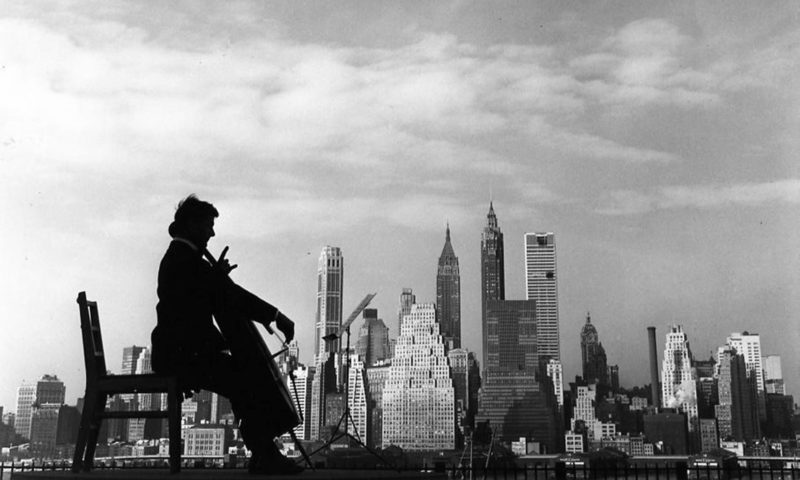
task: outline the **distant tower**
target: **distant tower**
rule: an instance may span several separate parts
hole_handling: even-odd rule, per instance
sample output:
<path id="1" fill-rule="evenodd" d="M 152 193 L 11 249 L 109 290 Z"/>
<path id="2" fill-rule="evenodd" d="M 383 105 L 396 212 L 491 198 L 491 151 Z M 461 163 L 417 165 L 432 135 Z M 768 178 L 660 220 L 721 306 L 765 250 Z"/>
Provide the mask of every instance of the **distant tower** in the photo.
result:
<path id="1" fill-rule="evenodd" d="M 505 300 L 504 273 L 504 244 L 502 231 L 499 227 L 491 201 L 486 223 L 481 238 L 481 280 L 482 284 L 481 295 L 482 304 L 481 316 L 483 348 L 482 365 L 486 369 L 487 361 L 488 347 L 486 343 L 487 339 L 487 328 L 486 305 L 488 300 Z"/>
<path id="2" fill-rule="evenodd" d="M 525 233 L 525 242 L 526 299 L 536 301 L 536 320 L 538 335 L 538 353 L 540 357 L 547 357 L 560 360 L 559 326 L 555 237 L 551 231 L 545 233 Z"/>
<path id="3" fill-rule="evenodd" d="M 329 352 L 337 353 L 340 348 L 340 341 L 327 342 L 322 338 L 331 333 L 337 333 L 342 323 L 343 273 L 343 257 L 339 247 L 325 246 L 321 252 L 318 263 L 318 279 L 316 325 L 315 359 L 317 364 L 325 362 Z"/>
<path id="4" fill-rule="evenodd" d="M 590 315 L 587 312 L 586 321 L 580 333 L 581 344 L 582 368 L 583 379 L 587 382 L 608 385 L 608 370 L 606 353 L 600 341 L 596 327 L 592 324 Z"/>
<path id="5" fill-rule="evenodd" d="M 680 325 L 673 325 L 666 336 L 666 342 L 662 365 L 662 407 L 680 409 L 688 415 L 688 432 L 695 432 L 698 428 L 698 409 L 696 387 L 696 376 L 692 366 L 692 358 L 687 335 Z"/>
<path id="6" fill-rule="evenodd" d="M 396 350 L 382 394 L 383 423 L 382 428 L 382 443 L 384 447 L 395 445 L 405 450 L 427 451 L 440 450 L 453 450 L 455 443 L 454 389 L 443 341 L 436 318 L 436 309 L 434 304 L 415 304 L 404 322 L 396 346 Z"/>
<path id="7" fill-rule="evenodd" d="M 363 314 L 364 322 L 359 331 L 359 335 L 356 344 L 356 352 L 367 367 L 373 366 L 380 362 L 390 358 L 390 348 L 388 328 L 384 323 L 377 315 L 377 309 L 364 309 Z"/>
<path id="8" fill-rule="evenodd" d="M 369 442 L 368 419 L 368 406 L 365 377 L 365 364 L 355 355 L 351 355 L 351 365 L 348 372 L 348 395 L 347 399 L 350 410 L 352 421 L 347 423 L 348 433 L 360 439 L 365 445 Z"/>
<path id="9" fill-rule="evenodd" d="M 446 348 L 461 348 L 461 300 L 459 264 L 451 244 L 450 229 L 448 224 L 446 231 L 446 238 L 444 246 L 438 261 L 438 267 L 436 283 L 436 289 L 437 309 L 439 313 L 439 321 Z"/>
<path id="10" fill-rule="evenodd" d="M 331 354 L 337 354 L 340 349 L 340 339 L 332 341 L 327 341 L 323 338 L 328 335 L 337 333 L 342 323 L 343 273 L 343 257 L 340 247 L 325 246 L 322 250 L 318 263 L 318 280 L 316 322 L 315 327 L 316 336 L 315 345 L 315 374 L 312 382 L 311 395 L 311 407 L 309 413 L 309 435 L 311 440 L 319 439 L 321 429 L 325 422 L 325 415 L 326 409 L 325 400 L 326 394 L 337 390 L 338 375 L 338 360 L 329 358 Z M 325 385 L 333 381 L 334 385 Z M 327 371 L 332 369 L 337 371 Z"/>
<path id="11" fill-rule="evenodd" d="M 416 301 L 415 296 L 411 288 L 403 288 L 400 296 L 400 300 L 398 312 L 398 335 L 402 328 L 403 317 L 411 312 L 411 307 Z"/>

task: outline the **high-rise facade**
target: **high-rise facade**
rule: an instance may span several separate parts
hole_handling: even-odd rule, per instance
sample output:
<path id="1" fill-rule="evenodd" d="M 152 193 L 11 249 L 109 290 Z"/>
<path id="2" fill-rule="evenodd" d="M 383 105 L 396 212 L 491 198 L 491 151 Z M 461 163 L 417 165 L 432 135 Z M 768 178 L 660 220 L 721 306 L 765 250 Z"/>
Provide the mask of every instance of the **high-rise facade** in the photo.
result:
<path id="1" fill-rule="evenodd" d="M 438 263 L 436 282 L 436 302 L 442 334 L 445 342 L 445 346 L 449 349 L 461 347 L 461 297 L 459 263 L 451 243 L 450 229 L 448 224 L 446 231 L 446 239 Z"/>
<path id="2" fill-rule="evenodd" d="M 16 413 L 14 427 L 16 433 L 30 440 L 31 428 L 31 423 L 33 411 L 33 406 L 36 402 L 36 385 L 22 385 L 17 388 L 16 407 Z"/>
<path id="3" fill-rule="evenodd" d="M 371 448 L 380 448 L 382 445 L 382 433 L 383 417 L 382 402 L 383 390 L 390 373 L 390 364 L 386 363 L 381 365 L 366 368 L 367 389 L 368 401 L 368 440 L 367 445 Z"/>
<path id="4" fill-rule="evenodd" d="M 359 439 L 362 443 L 367 444 L 369 440 L 368 421 L 368 402 L 366 390 L 365 373 L 365 363 L 359 359 L 357 355 L 351 355 L 350 367 L 348 371 L 348 381 L 347 402 L 350 409 L 351 418 L 347 420 L 347 429 L 348 433 Z"/>
<path id="5" fill-rule="evenodd" d="M 403 323 L 400 335 L 397 340 L 395 353 L 382 394 L 383 423 L 382 428 L 382 446 L 396 445 L 406 450 L 417 451 L 444 450 L 454 449 L 455 442 L 454 391 L 444 344 L 437 320 L 435 304 L 415 304 Z"/>
<path id="6" fill-rule="evenodd" d="M 400 297 L 399 301 L 398 316 L 398 335 L 402 328 L 403 318 L 411 312 L 412 305 L 416 303 L 416 298 L 411 288 L 403 288 Z"/>
<path id="7" fill-rule="evenodd" d="M 515 441 L 525 436 L 528 441 L 538 441 L 550 451 L 560 448 L 561 441 L 557 439 L 558 419 L 558 407 L 552 383 L 540 363 L 537 351 L 537 313 L 536 302 L 532 300 L 488 300 L 486 306 L 486 328 L 487 336 L 483 343 L 487 346 L 484 381 L 480 392 L 476 424 L 488 422 L 496 438 L 505 441 Z"/>
<path id="8" fill-rule="evenodd" d="M 735 349 L 738 353 L 744 357 L 746 367 L 748 371 L 748 377 L 753 375 L 759 392 L 764 392 L 764 384 L 762 358 L 760 340 L 760 335 L 756 333 L 750 333 L 746 331 L 742 333 L 734 332 L 727 339 L 727 345 Z"/>
<path id="9" fill-rule="evenodd" d="M 695 432 L 698 428 L 698 410 L 696 388 L 696 379 L 692 364 L 692 358 L 687 335 L 681 325 L 673 325 L 666 336 L 666 342 L 662 365 L 662 406 L 679 409 L 687 414 L 689 432 Z"/>
<path id="10" fill-rule="evenodd" d="M 34 405 L 52 404 L 61 405 L 65 402 L 65 384 L 54 375 L 45 375 L 34 385 L 23 385 L 17 388 L 17 406 L 15 424 L 15 432 L 28 439 L 31 439 L 31 433 L 32 419 L 34 411 Z"/>
<path id="11" fill-rule="evenodd" d="M 390 358 L 390 347 L 388 327 L 384 324 L 383 320 L 378 318 L 377 309 L 364 309 L 363 314 L 364 322 L 359 330 L 358 339 L 356 343 L 356 352 L 367 367 L 373 366 Z"/>
<path id="12" fill-rule="evenodd" d="M 504 248 L 503 233 L 499 227 L 497 218 L 491 201 L 487 217 L 487 223 L 484 227 L 481 238 L 481 317 L 483 349 L 482 364 L 484 368 L 487 364 L 487 354 L 488 350 L 486 342 L 487 337 L 486 303 L 491 300 L 505 300 L 504 263 Z"/>
<path id="13" fill-rule="evenodd" d="M 310 439 L 314 440 L 320 438 L 320 432 L 325 422 L 326 402 L 326 394 L 338 391 L 339 373 L 339 362 L 336 356 L 340 349 L 340 339 L 326 341 L 324 337 L 330 334 L 338 333 L 342 323 L 343 269 L 343 257 L 340 247 L 325 246 L 322 250 L 318 262 L 318 275 L 317 304 L 315 328 L 316 337 L 315 342 L 315 374 L 312 381 L 311 396 L 311 404 L 309 414 L 309 431 Z M 330 385 L 332 379 L 334 384 Z"/>
<path id="14" fill-rule="evenodd" d="M 587 312 L 586 321 L 581 331 L 580 338 L 582 365 L 582 371 L 583 379 L 588 382 L 592 382 L 603 385 L 608 385 L 608 370 L 606 353 L 600 341 L 596 327 L 592 324 L 590 315 Z"/>
<path id="15" fill-rule="evenodd" d="M 547 357 L 560 360 L 559 325 L 557 279 L 556 252 L 555 238 L 552 232 L 543 233 L 526 233 L 524 238 L 525 250 L 526 299 L 535 301 L 537 310 L 538 352 L 540 357 Z"/>
<path id="16" fill-rule="evenodd" d="M 327 360 L 327 354 L 331 352 L 337 353 L 340 349 L 340 341 L 327 342 L 324 337 L 332 333 L 337 333 L 342 323 L 343 275 L 343 256 L 340 248 L 327 246 L 322 249 L 318 262 L 318 278 L 317 299 L 316 320 L 315 363 L 320 363 Z"/>
<path id="17" fill-rule="evenodd" d="M 732 438 L 738 441 L 749 441 L 756 437 L 758 425 L 758 418 L 754 408 L 756 395 L 754 379 L 748 379 L 746 363 L 743 355 L 738 354 L 737 350 L 730 346 L 720 347 L 718 354 L 718 403 L 714 408 L 719 430 L 720 436 L 724 438 Z"/>

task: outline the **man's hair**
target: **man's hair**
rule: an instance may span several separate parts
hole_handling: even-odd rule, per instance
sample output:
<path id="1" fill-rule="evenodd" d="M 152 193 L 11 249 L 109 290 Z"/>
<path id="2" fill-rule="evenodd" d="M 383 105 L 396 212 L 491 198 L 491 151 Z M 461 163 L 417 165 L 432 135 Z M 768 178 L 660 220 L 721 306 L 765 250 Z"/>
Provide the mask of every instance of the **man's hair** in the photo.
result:
<path id="1" fill-rule="evenodd" d="M 219 216 L 217 209 L 210 203 L 200 200 L 193 193 L 179 202 L 174 215 L 174 221 L 170 224 L 169 229 L 170 235 L 174 236 L 183 232 L 188 224 L 198 222 L 208 218 L 215 218 Z"/>

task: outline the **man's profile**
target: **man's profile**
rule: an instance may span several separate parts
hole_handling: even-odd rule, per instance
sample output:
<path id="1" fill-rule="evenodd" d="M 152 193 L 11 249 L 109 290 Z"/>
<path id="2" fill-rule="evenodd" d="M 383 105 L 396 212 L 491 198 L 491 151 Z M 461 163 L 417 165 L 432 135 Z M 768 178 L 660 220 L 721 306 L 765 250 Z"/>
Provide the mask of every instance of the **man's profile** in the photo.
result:
<path id="1" fill-rule="evenodd" d="M 254 380 L 264 372 L 258 372 L 246 362 L 238 361 L 231 352 L 231 339 L 226 339 L 217 327 L 225 303 L 222 299 L 232 284 L 227 275 L 233 268 L 225 257 L 227 246 L 213 266 L 203 258 L 209 239 L 215 235 L 214 223 L 219 214 L 213 205 L 192 195 L 179 202 L 169 233 L 172 239 L 159 267 L 158 286 L 157 324 L 152 334 L 152 364 L 154 372 L 176 374 L 185 390 L 211 390 L 229 399 L 243 439 L 252 453 L 249 469 L 251 473 L 275 474 L 296 473 L 303 470 L 281 454 L 274 442 L 274 437 L 284 432 L 276 431 L 270 418 L 275 396 L 253 386 Z M 274 321 L 289 343 L 294 335 L 294 324 L 274 306 L 239 288 L 247 294 L 237 296 L 233 302 L 243 321 L 256 321 L 268 327 Z"/>

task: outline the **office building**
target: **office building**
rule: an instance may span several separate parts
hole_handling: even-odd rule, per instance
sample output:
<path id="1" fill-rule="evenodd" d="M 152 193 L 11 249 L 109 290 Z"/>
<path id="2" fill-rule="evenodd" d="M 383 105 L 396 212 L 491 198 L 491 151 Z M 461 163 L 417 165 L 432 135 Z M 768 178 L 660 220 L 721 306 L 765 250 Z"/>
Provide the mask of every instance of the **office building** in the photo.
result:
<path id="1" fill-rule="evenodd" d="M 485 375 L 480 395 L 476 425 L 487 422 L 494 433 L 496 439 L 509 442 L 525 436 L 528 441 L 539 442 L 547 452 L 553 452 L 562 449 L 563 443 L 558 437 L 559 420 L 557 401 L 552 383 L 537 355 L 537 339 L 536 302 L 531 300 L 488 300 L 486 307 L 486 327 L 487 337 L 483 343 L 487 345 Z"/>
<path id="2" fill-rule="evenodd" d="M 371 449 L 380 448 L 382 444 L 383 414 L 382 404 L 383 390 L 390 372 L 390 363 L 385 363 L 366 368 L 365 372 L 367 381 L 366 386 L 368 401 L 368 425 L 367 444 Z"/>
<path id="3" fill-rule="evenodd" d="M 342 323 L 343 277 L 343 257 L 340 247 L 325 246 L 322 250 L 318 262 L 318 274 L 317 304 L 315 326 L 315 366 L 316 374 L 312 382 L 309 434 L 312 440 L 319 438 L 321 427 L 325 424 L 326 400 L 326 394 L 338 391 L 340 363 L 336 355 L 340 349 L 340 339 L 326 341 L 325 336 L 332 334 L 338 334 Z M 330 380 L 328 385 L 324 385 L 326 380 Z M 332 379 L 333 385 L 329 384 Z"/>
<path id="4" fill-rule="evenodd" d="M 526 233 L 524 238 L 525 250 L 526 300 L 536 301 L 536 326 L 538 334 L 538 354 L 542 359 L 547 357 L 560 360 L 559 325 L 557 282 L 556 248 L 554 235 L 551 231 L 544 233 Z"/>
<path id="5" fill-rule="evenodd" d="M 734 332 L 727 339 L 727 345 L 735 349 L 738 354 L 743 356 L 748 373 L 748 377 L 754 376 L 759 393 L 764 391 L 764 382 L 762 360 L 760 340 L 760 335 L 756 333 L 750 333 L 746 331 L 742 333 Z"/>
<path id="6" fill-rule="evenodd" d="M 221 457 L 226 453 L 224 448 L 225 442 L 225 428 L 220 426 L 191 426 L 193 427 L 181 429 L 181 436 L 183 443 L 183 456 L 188 457 Z"/>
<path id="7" fill-rule="evenodd" d="M 686 413 L 688 421 L 688 432 L 696 432 L 698 428 L 698 411 L 695 373 L 692 367 L 692 358 L 687 335 L 680 325 L 673 325 L 666 336 L 666 341 L 662 364 L 662 405 L 667 408 L 678 409 Z"/>
<path id="8" fill-rule="evenodd" d="M 553 359 L 549 359 L 546 366 L 547 376 L 551 379 L 556 397 L 559 406 L 563 406 L 564 402 L 563 385 L 563 367 L 560 361 Z"/>
<path id="9" fill-rule="evenodd" d="M 366 445 L 369 441 L 368 422 L 368 402 L 366 390 L 365 367 L 364 363 L 359 359 L 357 355 L 351 355 L 351 361 L 348 373 L 348 384 L 347 401 L 352 419 L 348 419 L 347 432 L 358 439 Z"/>
<path id="10" fill-rule="evenodd" d="M 32 410 L 31 422 L 30 447 L 34 457 L 43 458 L 48 458 L 54 456 L 57 437 L 59 412 L 63 403 L 35 403 Z"/>
<path id="11" fill-rule="evenodd" d="M 378 318 L 376 309 L 365 309 L 363 312 L 363 318 L 364 322 L 359 330 L 355 349 L 360 358 L 367 367 L 375 365 L 390 358 L 390 352 L 389 331 L 382 319 Z"/>
<path id="12" fill-rule="evenodd" d="M 655 453 L 666 455 L 685 455 L 689 454 L 689 445 L 687 427 L 687 420 L 685 414 L 681 413 L 667 412 L 652 414 L 644 416 L 644 432 L 649 442 L 659 445 L 660 451 Z"/>
<path id="13" fill-rule="evenodd" d="M 310 435 L 309 430 L 310 423 L 308 417 L 309 408 L 311 404 L 310 391 L 311 393 L 311 385 L 313 377 L 314 367 L 307 367 L 299 364 L 293 372 L 294 376 L 294 382 L 287 376 L 286 381 L 290 396 L 295 407 L 299 409 L 302 416 L 302 420 L 300 424 L 295 427 L 294 432 L 299 440 L 308 440 Z"/>
<path id="14" fill-rule="evenodd" d="M 453 449 L 455 444 L 454 391 L 443 340 L 436 317 L 436 309 L 434 304 L 415 304 L 405 318 L 400 335 L 397 340 L 395 355 L 382 394 L 383 423 L 382 446 L 397 445 L 405 450 L 418 451 L 443 450 Z"/>
<path id="15" fill-rule="evenodd" d="M 491 201 L 487 218 L 487 223 L 483 230 L 481 238 L 481 294 L 482 308 L 481 312 L 483 351 L 482 365 L 485 369 L 487 362 L 487 354 L 488 350 L 486 342 L 487 338 L 486 303 L 491 300 L 505 300 L 504 267 L 504 244 L 502 231 L 499 226 Z"/>
<path id="16" fill-rule="evenodd" d="M 715 416 L 717 420 L 720 437 L 727 440 L 748 441 L 757 437 L 758 429 L 758 417 L 755 409 L 756 401 L 755 378 L 749 379 L 747 375 L 747 367 L 743 355 L 738 354 L 738 350 L 730 346 L 720 347 L 718 355 L 718 377 L 717 381 L 718 403 L 714 408 Z"/>
<path id="17" fill-rule="evenodd" d="M 706 453 L 715 450 L 719 447 L 719 431 L 717 425 L 717 420 L 713 418 L 700 418 L 699 423 L 700 440 L 701 448 L 701 453 Z"/>
<path id="18" fill-rule="evenodd" d="M 451 243 L 450 229 L 448 224 L 446 231 L 446 240 L 439 258 L 436 282 L 436 303 L 439 322 L 446 349 L 461 348 L 461 297 L 459 263 Z"/>
<path id="19" fill-rule="evenodd" d="M 63 404 L 65 399 L 65 385 L 54 375 L 45 375 L 34 385 L 23 385 L 17 388 L 17 395 L 15 425 L 14 425 L 16 433 L 27 439 L 31 439 L 31 424 L 34 407 L 35 404 Z"/>

